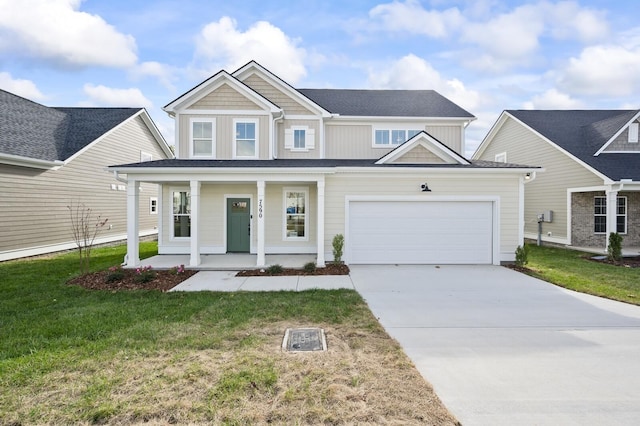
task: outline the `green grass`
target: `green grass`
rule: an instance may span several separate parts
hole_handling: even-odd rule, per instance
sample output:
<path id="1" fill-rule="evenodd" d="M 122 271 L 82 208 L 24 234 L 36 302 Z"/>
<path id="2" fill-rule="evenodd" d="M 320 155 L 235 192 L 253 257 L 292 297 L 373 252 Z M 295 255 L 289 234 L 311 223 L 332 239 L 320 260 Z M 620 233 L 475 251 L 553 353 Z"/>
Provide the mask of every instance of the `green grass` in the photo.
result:
<path id="1" fill-rule="evenodd" d="M 573 290 L 638 305 L 640 301 L 640 268 L 631 268 L 590 261 L 591 254 L 560 248 L 530 245 L 529 262 L 527 266 L 534 276 L 563 287 Z"/>
<path id="2" fill-rule="evenodd" d="M 172 381 L 201 380 L 197 362 L 188 359 L 199 351 L 220 350 L 240 351 L 259 345 L 265 338 L 247 333 L 256 324 L 282 323 L 337 324 L 348 322 L 355 327 L 376 330 L 379 326 L 358 294 L 350 290 L 259 293 L 164 293 L 156 291 L 95 291 L 65 284 L 69 279 L 78 275 L 77 252 L 48 258 L 0 263 L 0 422 L 49 423 L 101 422 L 124 414 L 153 412 L 153 404 L 132 405 L 111 400 L 110 395 L 118 394 L 118 388 L 137 380 L 135 372 L 127 371 L 127 363 L 137 359 L 142 366 L 145 359 L 161 358 L 164 363 L 188 366 L 180 373 L 162 371 L 148 376 L 148 384 L 136 391 L 153 395 L 152 384 L 158 381 L 169 387 Z M 271 360 L 265 359 L 256 364 L 243 360 L 228 363 L 237 366 L 222 375 L 207 397 L 219 399 L 218 403 L 240 399 L 239 389 L 245 390 L 247 383 L 259 390 L 270 391 L 277 377 Z M 126 246 L 93 249 L 92 270 L 102 270 L 122 262 Z M 46 389 L 53 394 L 64 389 L 67 403 L 62 407 L 55 407 L 55 398 L 45 397 Z M 157 243 L 142 243 L 140 253 L 142 258 L 157 254 Z M 167 360 L 167 353 L 176 358 Z M 30 411 L 24 405 L 34 405 Z"/>

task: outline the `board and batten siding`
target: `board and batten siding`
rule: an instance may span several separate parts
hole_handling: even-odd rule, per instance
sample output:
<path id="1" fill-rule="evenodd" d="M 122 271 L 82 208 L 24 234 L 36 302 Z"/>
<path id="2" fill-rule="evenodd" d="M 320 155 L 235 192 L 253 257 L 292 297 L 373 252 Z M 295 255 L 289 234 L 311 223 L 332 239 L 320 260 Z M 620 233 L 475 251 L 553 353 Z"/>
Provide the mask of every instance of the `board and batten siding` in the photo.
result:
<path id="1" fill-rule="evenodd" d="M 234 120 L 239 119 L 258 119 L 258 127 L 257 132 L 258 136 L 259 154 L 259 159 L 269 159 L 270 123 L 270 118 L 265 115 L 240 114 L 236 115 L 213 115 L 205 114 L 201 115 L 189 114 L 178 114 L 179 126 L 179 158 L 190 158 L 190 119 L 195 119 L 208 120 L 215 119 L 215 159 L 233 159 L 233 144 L 235 135 Z"/>
<path id="2" fill-rule="evenodd" d="M 573 188 L 603 185 L 603 180 L 537 135 L 529 129 L 511 118 L 507 119 L 480 157 L 483 160 L 494 161 L 497 154 L 506 152 L 508 163 L 542 167 L 546 170 L 537 174 L 535 180 L 524 185 L 525 191 L 525 202 L 524 231 L 526 236 L 536 238 L 538 230 L 537 215 L 548 210 L 553 210 L 553 223 L 543 223 L 542 239 L 557 242 L 568 243 L 567 238 L 567 188 Z M 552 236 L 547 236 L 550 231 Z"/>
<path id="3" fill-rule="evenodd" d="M 256 74 L 252 74 L 242 82 L 244 83 L 279 107 L 283 109 L 286 115 L 315 115 L 315 113 L 311 111 L 287 94 L 275 87 L 263 78 Z"/>
<path id="4" fill-rule="evenodd" d="M 320 130 L 321 122 L 320 120 L 297 120 L 285 119 L 283 123 L 277 123 L 277 148 L 278 158 L 295 158 L 300 159 L 321 158 Z M 285 148 L 284 144 L 285 140 L 285 129 L 289 129 L 293 126 L 305 126 L 314 131 L 314 148 L 304 152 L 295 151 Z"/>
<path id="5" fill-rule="evenodd" d="M 109 220 L 98 236 L 126 238 L 126 190 L 120 190 L 125 184 L 116 180 L 112 174 L 105 170 L 107 166 L 136 162 L 140 162 L 140 150 L 151 154 L 154 160 L 167 158 L 140 117 L 136 117 L 105 137 L 58 170 L 41 170 L 0 164 L 0 191 L 2 198 L 0 205 L 0 260 L 19 256 L 18 250 L 37 250 L 43 253 L 55 250 L 54 246 L 73 243 L 68 205 L 82 203 L 93 210 L 92 224 L 98 214 Z M 150 215 L 150 197 L 157 197 L 157 185 L 142 182 L 140 196 L 140 233 L 153 232 L 157 227 L 157 215 Z M 116 190 L 111 189 L 116 184 Z"/>
<path id="6" fill-rule="evenodd" d="M 500 251 L 501 261 L 513 260 L 515 251 L 519 243 L 519 177 L 511 175 L 484 173 L 459 175 L 449 174 L 431 174 L 425 169 L 413 174 L 393 177 L 374 172 L 366 173 L 337 173 L 326 178 L 325 201 L 325 251 L 327 258 L 331 259 L 332 248 L 331 241 L 336 234 L 345 234 L 345 201 L 348 196 L 405 197 L 424 197 L 425 201 L 440 195 L 454 198 L 465 196 L 494 198 L 498 196 L 500 204 Z M 433 192 L 425 193 L 420 191 L 420 185 L 426 181 Z"/>

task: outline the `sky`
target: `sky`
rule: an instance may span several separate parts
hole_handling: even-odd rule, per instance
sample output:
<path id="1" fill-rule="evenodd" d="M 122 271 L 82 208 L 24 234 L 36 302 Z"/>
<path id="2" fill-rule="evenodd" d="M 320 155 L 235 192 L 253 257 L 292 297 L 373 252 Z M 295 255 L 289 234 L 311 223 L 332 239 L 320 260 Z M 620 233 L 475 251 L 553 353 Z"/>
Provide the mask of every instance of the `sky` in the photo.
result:
<path id="1" fill-rule="evenodd" d="M 434 89 L 478 117 L 467 129 L 467 157 L 471 155 L 504 109 L 640 109 L 640 31 L 635 0 L 518 1 L 500 0 L 443 0 L 349 1 L 206 0 L 0 0 L 0 88 L 48 106 L 145 107 L 169 144 L 174 144 L 173 121 L 161 108 L 221 69 L 232 72 L 253 59 L 296 88 Z"/>

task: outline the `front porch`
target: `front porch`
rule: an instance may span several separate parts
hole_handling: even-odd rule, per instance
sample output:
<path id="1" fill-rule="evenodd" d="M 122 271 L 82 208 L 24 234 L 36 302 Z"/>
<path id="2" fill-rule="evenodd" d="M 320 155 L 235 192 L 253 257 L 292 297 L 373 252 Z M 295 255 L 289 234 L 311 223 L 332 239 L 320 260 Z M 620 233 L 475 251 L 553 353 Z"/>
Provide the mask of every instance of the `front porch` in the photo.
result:
<path id="1" fill-rule="evenodd" d="M 265 266 L 260 267 L 256 266 L 257 260 L 257 254 L 239 253 L 229 253 L 227 254 L 201 255 L 199 265 L 193 267 L 189 266 L 190 255 L 157 255 L 140 261 L 140 266 L 149 266 L 157 270 L 170 269 L 177 266 L 184 265 L 187 269 L 198 270 L 218 270 L 222 271 L 229 270 L 265 269 L 272 265 L 280 265 L 285 268 L 301 268 L 306 264 L 310 262 L 317 262 L 317 257 L 315 254 L 273 255 L 265 255 Z"/>

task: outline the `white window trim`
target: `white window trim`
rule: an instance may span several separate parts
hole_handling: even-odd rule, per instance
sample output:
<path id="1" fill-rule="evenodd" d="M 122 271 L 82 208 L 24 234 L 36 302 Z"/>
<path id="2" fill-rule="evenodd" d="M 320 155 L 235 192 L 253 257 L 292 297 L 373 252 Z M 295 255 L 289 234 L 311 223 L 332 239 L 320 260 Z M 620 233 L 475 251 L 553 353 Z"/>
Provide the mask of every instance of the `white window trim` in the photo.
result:
<path id="1" fill-rule="evenodd" d="M 309 187 L 284 187 L 282 193 L 283 199 L 282 203 L 283 209 L 283 232 L 282 236 L 284 241 L 309 241 L 309 223 L 310 217 L 309 212 L 310 208 L 309 191 Z M 287 200 L 286 196 L 287 192 L 303 192 L 305 195 L 305 210 L 304 216 L 305 218 L 304 227 L 305 237 L 293 237 L 287 235 Z"/>
<path id="2" fill-rule="evenodd" d="M 617 196 L 616 201 L 616 209 L 615 207 L 616 215 L 616 233 L 617 231 L 617 217 L 624 216 L 624 232 L 618 232 L 622 235 L 627 235 L 628 227 L 628 201 L 627 196 Z M 617 212 L 617 205 L 618 199 L 625 199 L 625 211 L 624 215 L 619 214 Z M 600 198 L 605 200 L 605 212 L 606 210 L 607 196 L 594 196 L 594 207 L 595 205 L 595 199 Z M 606 235 L 606 231 L 604 232 L 594 232 L 595 235 Z M 596 216 L 606 217 L 606 212 L 603 216 L 602 214 L 598 215 L 597 216 L 594 211 L 593 215 L 595 219 Z"/>
<path id="3" fill-rule="evenodd" d="M 506 152 L 502 152 L 495 155 L 494 160 L 496 162 L 503 163 L 507 163 L 507 154 Z"/>
<path id="4" fill-rule="evenodd" d="M 174 226 L 173 202 L 174 198 L 174 192 L 191 192 L 190 187 L 173 187 L 169 188 L 169 195 L 170 195 L 169 199 L 168 208 L 170 226 L 169 241 L 190 241 L 191 237 L 175 237 Z"/>
<path id="5" fill-rule="evenodd" d="M 210 158 L 214 160 L 216 152 L 216 118 L 201 118 L 193 117 L 189 119 L 189 148 L 190 158 Z M 193 123 L 204 123 L 211 123 L 212 127 L 212 148 L 211 155 L 195 155 L 194 151 L 193 130 Z"/>
<path id="6" fill-rule="evenodd" d="M 233 147 L 232 147 L 234 159 L 259 159 L 259 119 L 251 118 L 237 118 L 233 120 L 233 126 L 232 130 L 233 134 Z M 253 156 L 237 156 L 237 142 L 236 127 L 238 123 L 255 123 L 255 151 Z"/>
<path id="7" fill-rule="evenodd" d="M 628 143 L 638 143 L 639 139 L 639 133 L 640 123 L 634 122 L 629 125 L 628 134 Z"/>
<path id="8" fill-rule="evenodd" d="M 394 148 L 402 145 L 402 143 L 396 144 L 392 142 L 391 131 L 398 130 L 404 130 L 405 132 L 412 131 L 424 131 L 425 125 L 419 126 L 417 125 L 415 126 L 411 124 L 404 124 L 400 125 L 396 124 L 387 124 L 389 125 L 382 124 L 372 126 L 372 147 L 380 149 L 380 148 L 385 149 Z M 376 131 L 380 130 L 386 130 L 390 132 L 389 137 L 390 144 L 376 144 Z"/>
<path id="9" fill-rule="evenodd" d="M 146 152 L 141 150 L 140 153 L 140 162 L 145 162 L 154 160 L 152 154 Z"/>
<path id="10" fill-rule="evenodd" d="M 149 214 L 152 215 L 157 215 L 158 213 L 158 197 L 150 197 L 149 202 Z M 154 207 L 154 200 L 155 202 L 155 210 Z"/>
<path id="11" fill-rule="evenodd" d="M 286 149 L 292 152 L 308 152 L 311 150 L 315 149 L 315 130 L 305 125 L 293 125 L 286 129 L 285 130 L 285 140 L 284 145 Z M 295 148 L 295 130 L 301 130 L 305 132 L 305 148 Z"/>

